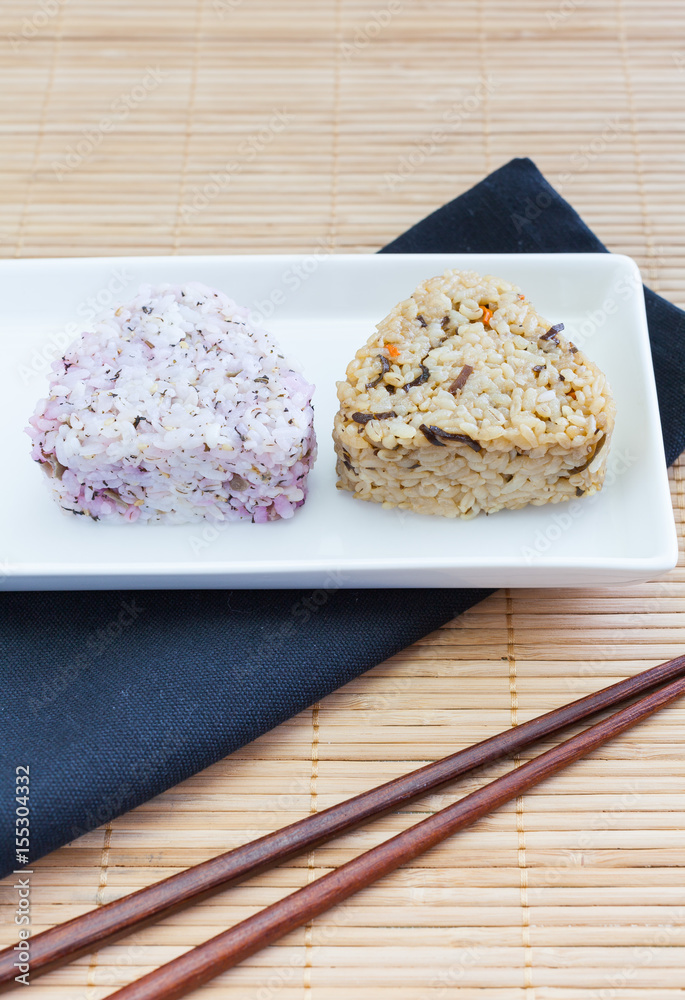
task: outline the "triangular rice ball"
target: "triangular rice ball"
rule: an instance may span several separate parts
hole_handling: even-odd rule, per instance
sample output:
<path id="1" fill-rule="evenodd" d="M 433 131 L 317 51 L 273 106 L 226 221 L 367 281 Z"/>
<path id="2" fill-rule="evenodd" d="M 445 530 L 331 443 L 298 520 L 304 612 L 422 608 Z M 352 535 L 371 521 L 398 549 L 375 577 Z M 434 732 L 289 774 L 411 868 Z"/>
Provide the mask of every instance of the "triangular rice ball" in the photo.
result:
<path id="1" fill-rule="evenodd" d="M 412 296 L 395 307 L 348 366 L 346 381 L 338 383 L 339 408 L 333 434 L 337 456 L 338 488 L 352 491 L 358 498 L 424 513 L 463 517 L 590 495 L 601 489 L 614 419 L 614 403 L 604 374 L 561 334 L 563 325 L 549 326 L 515 285 L 498 278 L 454 270 L 421 283 Z"/>

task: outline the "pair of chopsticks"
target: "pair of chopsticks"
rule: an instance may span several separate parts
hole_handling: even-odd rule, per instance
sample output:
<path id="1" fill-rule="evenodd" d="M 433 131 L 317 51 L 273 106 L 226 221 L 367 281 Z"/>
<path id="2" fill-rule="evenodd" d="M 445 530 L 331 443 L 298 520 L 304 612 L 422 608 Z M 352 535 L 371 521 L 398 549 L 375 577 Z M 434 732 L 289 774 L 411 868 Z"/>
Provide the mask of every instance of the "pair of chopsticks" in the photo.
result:
<path id="1" fill-rule="evenodd" d="M 30 977 L 157 918 L 319 845 L 475 769 L 514 754 L 538 740 L 591 715 L 638 695 L 644 696 L 600 722 L 420 822 L 111 995 L 118 1000 L 173 1000 L 196 988 L 446 839 L 646 718 L 685 693 L 685 656 L 681 656 L 518 726 L 327 809 L 30 938 Z M 14 982 L 16 953 L 11 946 L 0 953 L 0 986 Z"/>

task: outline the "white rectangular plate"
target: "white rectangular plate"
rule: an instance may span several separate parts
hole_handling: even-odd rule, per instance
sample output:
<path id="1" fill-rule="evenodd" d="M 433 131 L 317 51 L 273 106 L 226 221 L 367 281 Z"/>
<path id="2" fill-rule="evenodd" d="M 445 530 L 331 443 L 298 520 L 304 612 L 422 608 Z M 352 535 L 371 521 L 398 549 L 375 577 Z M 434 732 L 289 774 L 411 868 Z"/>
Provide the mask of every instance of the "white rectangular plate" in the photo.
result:
<path id="1" fill-rule="evenodd" d="M 626 583 L 655 577 L 676 565 L 677 544 L 665 465 L 640 276 L 634 261 L 618 255 L 323 255 L 22 260 L 0 262 L 0 394 L 4 450 L 0 515 L 0 585 L 3 589 L 371 587 L 524 586 L 572 586 Z M 63 353 L 65 344 L 103 308 L 128 298 L 141 282 L 200 280 L 247 304 L 316 385 L 315 404 L 319 453 L 305 506 L 290 520 L 265 524 L 113 525 L 65 515 L 49 495 L 41 469 L 29 459 L 29 441 L 23 429 L 39 398 L 45 395 L 50 362 Z M 521 285 L 540 312 L 553 323 L 564 322 L 567 334 L 606 372 L 616 398 L 617 418 L 605 488 L 599 495 L 567 504 L 534 507 L 461 521 L 384 509 L 337 490 L 331 428 L 337 404 L 335 384 L 358 348 L 397 301 L 409 296 L 419 281 L 453 267 L 494 274 Z"/>

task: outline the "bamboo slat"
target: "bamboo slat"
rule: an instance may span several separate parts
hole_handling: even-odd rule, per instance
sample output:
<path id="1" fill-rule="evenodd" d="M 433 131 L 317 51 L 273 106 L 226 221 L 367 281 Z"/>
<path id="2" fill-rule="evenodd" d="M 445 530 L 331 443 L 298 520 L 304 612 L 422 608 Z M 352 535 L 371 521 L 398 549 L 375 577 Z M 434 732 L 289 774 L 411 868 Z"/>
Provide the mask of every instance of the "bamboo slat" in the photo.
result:
<path id="1" fill-rule="evenodd" d="M 247 252 L 372 251 L 513 156 L 530 155 L 612 250 L 634 255 L 652 287 L 685 306 L 685 210 L 682 175 L 685 152 L 685 10 L 680 0 L 527 0 L 515 5 L 499 0 L 216 0 L 7 0 L 1 13 L 5 41 L 0 69 L 0 257 Z M 196 992 L 204 1000 L 445 1000 L 681 1000 L 685 981 L 685 706 L 676 705 L 481 823 Z M 685 561 L 667 579 L 624 589 L 502 591 L 238 753 L 35 864 L 30 902 L 36 932 L 469 743 L 682 652 L 685 645 Z M 501 764 L 407 808 L 33 982 L 33 1000 L 100 1000 L 114 990 L 502 772 Z M 14 942 L 16 894 L 11 879 L 0 884 L 0 945 Z M 671 470 L 672 498 L 682 542 L 685 517 L 685 462 Z"/>

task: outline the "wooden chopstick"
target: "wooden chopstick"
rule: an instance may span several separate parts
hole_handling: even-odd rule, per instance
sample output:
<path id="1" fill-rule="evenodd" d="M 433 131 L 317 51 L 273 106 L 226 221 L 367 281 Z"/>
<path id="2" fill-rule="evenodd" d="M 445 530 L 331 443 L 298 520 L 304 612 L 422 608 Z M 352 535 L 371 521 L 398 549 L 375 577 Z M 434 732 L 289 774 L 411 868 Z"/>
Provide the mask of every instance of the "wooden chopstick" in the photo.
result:
<path id="1" fill-rule="evenodd" d="M 685 677 L 681 677 L 526 763 L 313 882 L 109 996 L 109 1000 L 175 1000 L 317 916 L 481 818 L 685 694 Z"/>
<path id="2" fill-rule="evenodd" d="M 681 656 L 596 692 L 421 768 L 376 787 L 319 813 L 307 817 L 283 828 L 39 934 L 30 939 L 32 978 L 59 964 L 72 959 L 105 940 L 117 937 L 227 886 L 319 845 L 475 769 L 517 752 L 537 740 L 685 673 L 685 656 Z M 0 953 L 0 985 L 14 981 L 16 953 L 11 946 Z"/>

